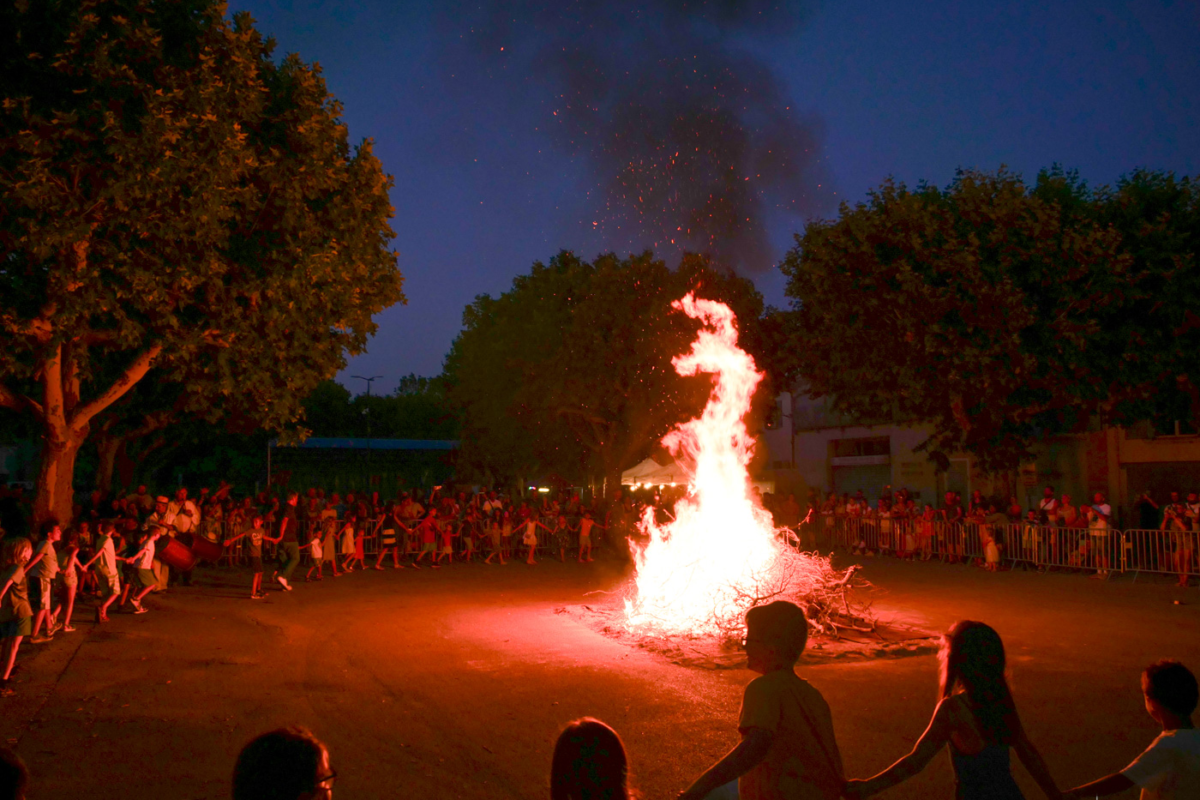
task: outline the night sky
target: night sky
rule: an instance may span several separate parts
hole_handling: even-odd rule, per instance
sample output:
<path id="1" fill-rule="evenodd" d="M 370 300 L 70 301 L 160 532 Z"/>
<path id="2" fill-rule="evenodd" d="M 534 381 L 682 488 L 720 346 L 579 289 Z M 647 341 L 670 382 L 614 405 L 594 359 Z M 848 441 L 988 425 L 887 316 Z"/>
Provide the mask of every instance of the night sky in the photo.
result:
<path id="1" fill-rule="evenodd" d="M 373 392 L 390 392 L 402 374 L 434 375 L 460 326 L 462 309 L 479 293 L 499 294 L 535 261 L 569 248 L 585 257 L 652 247 L 671 260 L 680 246 L 709 251 L 753 278 L 770 304 L 786 305 L 782 278 L 774 266 L 808 217 L 834 215 L 840 201 L 857 201 L 889 175 L 903 182 L 947 184 L 959 166 L 993 170 L 1003 164 L 1032 180 L 1038 169 L 1058 161 L 1099 186 L 1139 166 L 1197 175 L 1200 136 L 1200 4 L 1189 2 L 822 3 L 576 0 L 551 4 L 514 0 L 421 3 L 390 0 L 234 0 L 230 11 L 248 10 L 279 49 L 319 63 L 355 140 L 371 137 L 386 171 L 395 177 L 393 224 L 408 303 L 381 313 L 376 338 L 339 378 L 356 394 L 366 386 L 350 375 L 382 375 Z"/>

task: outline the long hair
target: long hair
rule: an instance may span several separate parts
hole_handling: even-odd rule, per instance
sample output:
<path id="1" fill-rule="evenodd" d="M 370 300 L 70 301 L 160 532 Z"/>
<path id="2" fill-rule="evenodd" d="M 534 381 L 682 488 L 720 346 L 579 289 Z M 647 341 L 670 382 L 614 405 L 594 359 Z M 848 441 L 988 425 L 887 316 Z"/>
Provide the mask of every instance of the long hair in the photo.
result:
<path id="1" fill-rule="evenodd" d="M 940 698 L 945 699 L 961 689 L 987 743 L 1011 744 L 1015 731 L 1016 709 L 1005 675 L 1006 659 L 1002 640 L 995 630 L 981 622 L 963 620 L 955 623 L 944 636 L 940 655 Z"/>
<path id="2" fill-rule="evenodd" d="M 571 722 L 559 736 L 555 746 L 552 760 L 550 786 L 552 800 L 629 800 L 633 797 L 628 787 L 628 764 L 625 750 L 620 738 L 612 728 L 597 719 L 586 717 Z"/>

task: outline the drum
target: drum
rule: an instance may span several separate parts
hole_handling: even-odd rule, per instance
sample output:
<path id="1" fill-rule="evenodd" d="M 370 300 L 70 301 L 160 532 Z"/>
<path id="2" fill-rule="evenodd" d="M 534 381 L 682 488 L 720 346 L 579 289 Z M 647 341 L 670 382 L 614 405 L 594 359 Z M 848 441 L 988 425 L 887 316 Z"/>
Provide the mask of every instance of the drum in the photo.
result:
<path id="1" fill-rule="evenodd" d="M 158 540 L 156 547 L 156 558 L 163 563 L 174 569 L 182 571 L 188 571 L 194 568 L 196 563 L 196 557 L 192 550 L 179 540 L 164 536 Z"/>
<path id="2" fill-rule="evenodd" d="M 218 563 L 223 553 L 223 545 L 215 543 L 202 536 L 197 536 L 185 535 L 184 537 L 180 537 L 192 551 L 196 559 L 213 563 Z"/>

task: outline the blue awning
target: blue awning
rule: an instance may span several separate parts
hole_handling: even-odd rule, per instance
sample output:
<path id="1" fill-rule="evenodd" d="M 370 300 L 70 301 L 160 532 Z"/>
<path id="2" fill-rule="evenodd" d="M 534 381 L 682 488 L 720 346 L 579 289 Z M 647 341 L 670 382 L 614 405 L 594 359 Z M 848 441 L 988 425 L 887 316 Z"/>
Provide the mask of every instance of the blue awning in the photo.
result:
<path id="1" fill-rule="evenodd" d="M 406 450 L 449 451 L 457 449 L 459 444 L 458 440 L 433 440 L 411 439 L 372 438 L 308 437 L 303 443 L 296 445 L 279 445 L 276 440 L 271 440 L 270 447 L 302 449 L 350 449 L 373 450 Z"/>

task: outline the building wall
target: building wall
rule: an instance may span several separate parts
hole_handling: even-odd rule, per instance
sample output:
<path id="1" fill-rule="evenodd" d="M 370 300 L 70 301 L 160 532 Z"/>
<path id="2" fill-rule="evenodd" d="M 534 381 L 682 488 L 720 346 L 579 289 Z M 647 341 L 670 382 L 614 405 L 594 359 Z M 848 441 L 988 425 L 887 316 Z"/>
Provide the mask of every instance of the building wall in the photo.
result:
<path id="1" fill-rule="evenodd" d="M 1034 448 L 1035 458 L 1012 475 L 983 475 L 967 455 L 952 457 L 950 471 L 939 474 L 924 452 L 914 451 L 928 436 L 928 426 L 853 425 L 829 411 L 827 403 L 798 395 L 780 397 L 785 406 L 782 426 L 765 432 L 760 441 L 763 461 L 774 466 L 779 492 L 794 491 L 801 498 L 810 486 L 821 491 L 855 492 L 860 487 L 874 502 L 883 486 L 904 487 L 917 494 L 920 503 L 937 503 L 946 490 L 958 490 L 966 499 L 975 488 L 1002 501 L 1014 493 L 1025 508 L 1035 507 L 1047 485 L 1053 486 L 1057 495 L 1068 494 L 1075 503 L 1091 503 L 1096 493 L 1103 493 L 1113 507 L 1119 526 L 1134 526 L 1133 502 L 1146 489 L 1159 504 L 1165 503 L 1171 491 L 1200 493 L 1200 436 L 1191 435 L 1145 438 L 1116 427 L 1077 435 L 1049 437 Z M 876 440 L 887 439 L 887 454 L 847 455 L 846 440 Z M 793 468 L 780 470 L 779 464 L 794 462 Z"/>

